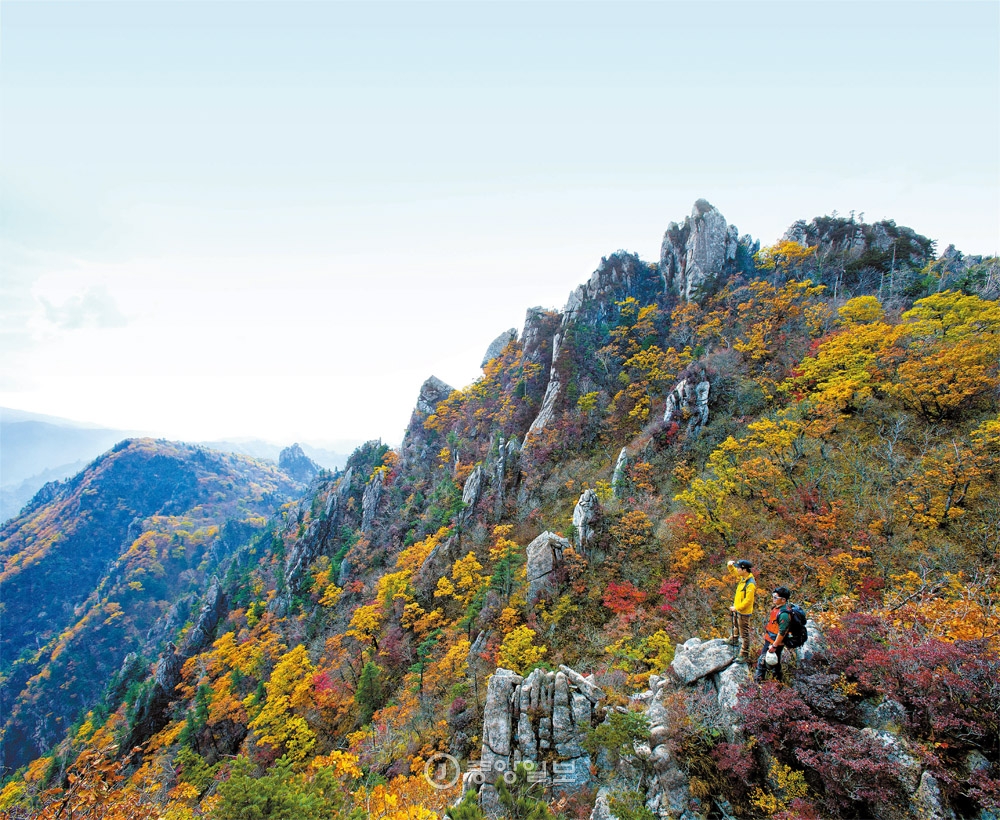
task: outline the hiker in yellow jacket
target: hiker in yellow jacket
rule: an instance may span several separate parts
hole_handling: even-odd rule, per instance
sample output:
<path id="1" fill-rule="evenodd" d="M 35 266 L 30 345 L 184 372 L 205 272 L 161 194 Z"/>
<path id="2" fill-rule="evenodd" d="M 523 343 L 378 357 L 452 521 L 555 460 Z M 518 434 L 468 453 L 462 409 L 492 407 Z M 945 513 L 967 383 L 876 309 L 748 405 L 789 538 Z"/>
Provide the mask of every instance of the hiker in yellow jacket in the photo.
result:
<path id="1" fill-rule="evenodd" d="M 733 604 L 730 608 L 732 620 L 732 629 L 729 643 L 733 646 L 740 645 L 738 661 L 743 662 L 750 662 L 750 621 L 753 610 L 756 583 L 752 571 L 752 563 L 744 559 L 734 561 L 730 559 L 726 564 L 732 572 L 736 573 L 740 580 L 737 585 Z"/>

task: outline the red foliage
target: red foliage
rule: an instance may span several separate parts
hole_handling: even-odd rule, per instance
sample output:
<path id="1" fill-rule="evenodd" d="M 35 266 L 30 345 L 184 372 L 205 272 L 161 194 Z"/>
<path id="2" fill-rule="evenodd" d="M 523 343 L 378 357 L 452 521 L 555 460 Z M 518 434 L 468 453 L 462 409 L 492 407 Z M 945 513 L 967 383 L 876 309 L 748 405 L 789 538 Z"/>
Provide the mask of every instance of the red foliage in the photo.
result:
<path id="1" fill-rule="evenodd" d="M 673 577 L 664 580 L 661 585 L 658 591 L 664 600 L 660 607 L 663 612 L 669 612 L 675 609 L 673 605 L 677 600 L 679 596 L 682 584 L 681 579 Z"/>
<path id="2" fill-rule="evenodd" d="M 602 602 L 604 606 L 627 621 L 638 616 L 638 606 L 645 601 L 647 594 L 634 586 L 631 582 L 626 581 L 620 582 L 613 582 L 608 583 Z"/>

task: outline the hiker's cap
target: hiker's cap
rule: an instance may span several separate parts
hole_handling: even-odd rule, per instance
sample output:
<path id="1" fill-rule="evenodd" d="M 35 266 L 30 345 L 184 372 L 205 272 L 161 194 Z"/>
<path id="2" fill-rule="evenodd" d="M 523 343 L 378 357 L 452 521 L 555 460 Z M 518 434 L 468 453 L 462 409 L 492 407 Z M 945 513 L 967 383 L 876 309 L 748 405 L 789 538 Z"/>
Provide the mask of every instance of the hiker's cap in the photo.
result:
<path id="1" fill-rule="evenodd" d="M 744 559 L 740 559 L 735 562 L 734 566 L 745 571 L 750 571 L 752 568 L 752 563 Z"/>
<path id="2" fill-rule="evenodd" d="M 786 600 L 789 600 L 791 596 L 790 590 L 785 587 L 781 586 L 774 589 L 773 592 L 776 595 Z"/>

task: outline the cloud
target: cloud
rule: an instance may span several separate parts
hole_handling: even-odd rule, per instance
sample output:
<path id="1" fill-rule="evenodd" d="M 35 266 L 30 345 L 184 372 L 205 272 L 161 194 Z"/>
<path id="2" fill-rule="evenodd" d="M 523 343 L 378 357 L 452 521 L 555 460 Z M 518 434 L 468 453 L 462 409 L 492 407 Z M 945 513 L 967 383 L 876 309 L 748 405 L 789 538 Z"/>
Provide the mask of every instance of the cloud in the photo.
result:
<path id="1" fill-rule="evenodd" d="M 123 327 L 127 325 L 126 318 L 105 286 L 93 286 L 82 293 L 71 297 L 61 305 L 55 305 L 44 297 L 40 297 L 48 320 L 62 329 L 98 328 L 102 329 Z"/>

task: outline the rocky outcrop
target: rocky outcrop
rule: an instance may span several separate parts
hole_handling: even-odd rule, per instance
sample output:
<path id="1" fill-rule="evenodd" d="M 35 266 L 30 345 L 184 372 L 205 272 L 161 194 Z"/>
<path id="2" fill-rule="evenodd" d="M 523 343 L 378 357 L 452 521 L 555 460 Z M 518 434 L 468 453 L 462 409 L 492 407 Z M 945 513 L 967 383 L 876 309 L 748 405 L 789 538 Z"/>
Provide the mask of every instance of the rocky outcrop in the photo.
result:
<path id="1" fill-rule="evenodd" d="M 546 531 L 534 539 L 526 548 L 527 558 L 528 602 L 534 601 L 550 586 L 553 574 L 562 564 L 563 550 L 571 545 L 569 541 L 553 533 Z"/>
<path id="2" fill-rule="evenodd" d="M 504 437 L 500 435 L 498 443 L 497 454 L 493 472 L 493 483 L 495 495 L 495 514 L 499 516 L 502 512 L 506 501 L 508 481 L 517 477 L 519 472 L 520 445 L 515 437 L 505 441 Z"/>
<path id="3" fill-rule="evenodd" d="M 401 459 L 404 465 L 411 465 L 417 463 L 425 463 L 430 459 L 435 458 L 439 448 L 433 449 L 429 442 L 429 436 L 423 425 L 429 416 L 436 412 L 436 408 L 451 395 L 454 389 L 436 377 L 431 376 L 421 386 L 416 403 L 402 441 L 401 450 Z"/>
<path id="4" fill-rule="evenodd" d="M 616 302 L 632 297 L 644 305 L 654 302 L 664 289 L 664 279 L 659 272 L 642 261 L 634 254 L 619 251 L 603 259 L 588 281 L 574 290 L 570 295 L 563 312 L 563 328 L 571 319 L 591 325 L 601 322 L 609 322 L 615 318 L 617 309 Z"/>
<path id="5" fill-rule="evenodd" d="M 511 341 L 517 340 L 517 328 L 511 328 L 498 336 L 488 347 L 480 366 L 484 368 L 491 361 L 501 354 Z"/>
<path id="6" fill-rule="evenodd" d="M 581 495 L 574 510 L 572 522 L 574 526 L 576 544 L 582 553 L 586 551 L 588 545 L 593 541 L 595 534 L 595 529 L 601 517 L 601 508 L 596 492 L 591 489 L 586 489 Z"/>
<path id="7" fill-rule="evenodd" d="M 306 571 L 315 559 L 326 552 L 339 528 L 344 509 L 345 510 L 353 476 L 353 467 L 350 467 L 339 479 L 335 487 L 329 491 L 324 509 L 321 515 L 312 519 L 303 535 L 296 540 L 286 559 L 284 571 L 285 583 L 285 595 L 280 599 L 275 599 L 278 609 L 287 608 L 293 595 L 298 592 L 301 581 Z M 286 526 L 289 530 L 298 526 L 299 515 L 290 515 Z"/>
<path id="8" fill-rule="evenodd" d="M 612 476 L 612 491 L 615 498 L 619 499 L 623 498 L 626 492 L 626 472 L 629 462 L 627 448 L 622 448 L 616 461 Z"/>
<path id="9" fill-rule="evenodd" d="M 383 494 L 384 474 L 382 470 L 376 470 L 364 489 L 362 499 L 362 523 L 361 528 L 364 533 L 371 530 Z"/>
<path id="10" fill-rule="evenodd" d="M 728 667 L 734 660 L 734 648 L 720 638 L 702 642 L 699 638 L 692 638 L 676 648 L 674 660 L 671 664 L 671 669 L 681 683 L 689 684 L 701 678 L 707 677 Z"/>
<path id="11" fill-rule="evenodd" d="M 525 445 L 527 446 L 533 436 L 546 427 L 554 416 L 556 404 L 562 389 L 561 381 L 556 366 L 558 358 L 561 338 L 557 332 L 552 341 L 552 359 L 550 369 L 550 375 L 539 413 L 533 421 L 525 435 Z"/>
<path id="12" fill-rule="evenodd" d="M 453 392 L 453 388 L 436 377 L 431 375 L 421 386 L 416 405 L 415 412 L 419 413 L 426 417 L 435 412 L 438 405 L 446 399 Z"/>
<path id="13" fill-rule="evenodd" d="M 665 280 L 666 287 L 673 290 L 684 300 L 692 300 L 706 284 L 736 270 L 737 252 L 741 242 L 736 227 L 727 224 L 725 217 L 713 206 L 705 200 L 700 199 L 695 202 L 691 215 L 681 225 L 671 222 L 665 233 L 661 246 L 660 271 Z M 750 241 L 748 236 L 743 242 L 749 246 Z"/>
<path id="14" fill-rule="evenodd" d="M 456 534 L 435 546 L 427 557 L 414 577 L 414 585 L 424 594 L 431 594 L 436 586 L 439 579 L 448 574 L 454 562 L 461 557 L 461 550 L 460 539 Z"/>
<path id="15" fill-rule="evenodd" d="M 466 775 L 465 788 L 479 788 L 480 804 L 488 817 L 497 818 L 502 815 L 494 783 L 523 761 L 546 762 L 545 772 L 555 793 L 573 793 L 588 783 L 591 776 L 591 761 L 581 744 L 595 721 L 595 708 L 604 698 L 603 691 L 586 678 L 568 667 L 560 666 L 556 673 L 536 668 L 526 679 L 508 669 L 499 668 L 489 680 L 483 721 L 483 741 L 479 768 Z"/>
<path id="16" fill-rule="evenodd" d="M 474 515 L 475 508 L 482 494 L 484 484 L 485 474 L 482 464 L 477 464 L 467 479 L 462 493 L 463 508 L 459 514 L 459 524 L 463 526 L 467 525 Z"/>
<path id="17" fill-rule="evenodd" d="M 711 385 L 707 375 L 703 369 L 695 369 L 677 383 L 668 395 L 663 420 L 663 424 L 682 423 L 687 420 L 686 433 L 690 435 L 697 434 L 709 421 L 709 398 Z"/>
<path id="18" fill-rule="evenodd" d="M 168 708 L 174 697 L 176 686 L 180 682 L 182 667 L 186 661 L 200 652 L 209 644 L 219 623 L 228 612 L 228 602 L 217 577 L 213 577 L 194 626 L 187 635 L 182 651 L 178 651 L 174 643 L 169 643 L 157 663 L 153 685 L 145 694 L 136 707 L 135 717 L 128 738 L 120 747 L 124 756 L 129 755 L 165 726 L 169 720 Z"/>
<path id="19" fill-rule="evenodd" d="M 279 455 L 278 466 L 296 480 L 303 483 L 309 483 L 321 470 L 320 466 L 307 457 L 299 444 L 295 443 L 289 447 L 281 450 Z"/>

